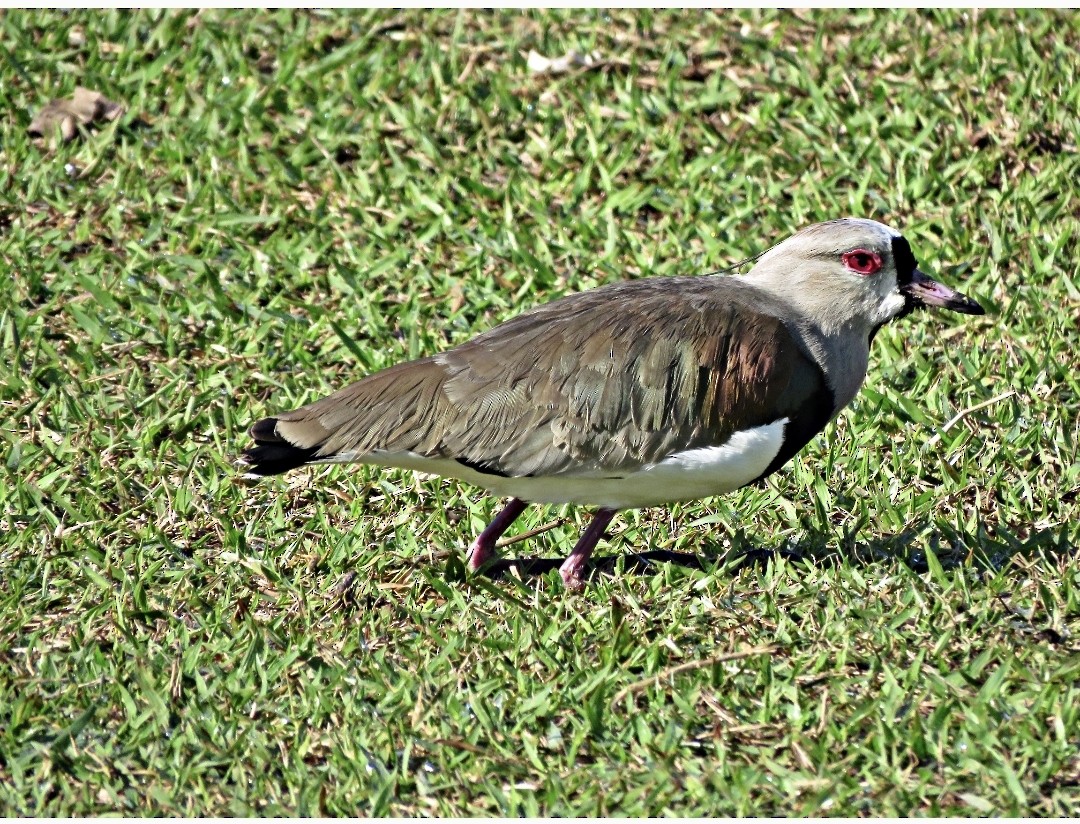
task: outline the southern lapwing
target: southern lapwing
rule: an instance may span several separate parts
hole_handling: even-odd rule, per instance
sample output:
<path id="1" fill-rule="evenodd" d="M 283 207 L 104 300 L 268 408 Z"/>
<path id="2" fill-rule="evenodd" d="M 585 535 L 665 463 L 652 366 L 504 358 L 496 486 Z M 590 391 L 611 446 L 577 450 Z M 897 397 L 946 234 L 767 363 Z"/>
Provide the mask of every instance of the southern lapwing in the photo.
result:
<path id="1" fill-rule="evenodd" d="M 908 242 L 899 232 L 872 220 L 846 218 L 809 226 L 760 256 L 749 275 L 652 278 L 608 285 L 536 307 L 446 352 L 384 369 L 305 407 L 259 421 L 250 430 L 255 443 L 242 454 L 248 478 L 277 474 L 311 463 L 355 462 L 410 469 L 457 478 L 512 499 L 468 548 L 468 566 L 475 571 L 494 558 L 496 542 L 529 503 L 573 503 L 595 507 L 595 515 L 559 571 L 568 588 L 581 588 L 586 562 L 617 510 L 707 498 L 756 482 L 783 466 L 853 399 L 865 378 L 871 341 L 881 326 L 924 305 L 975 315 L 984 314 L 980 305 L 921 273 Z"/>

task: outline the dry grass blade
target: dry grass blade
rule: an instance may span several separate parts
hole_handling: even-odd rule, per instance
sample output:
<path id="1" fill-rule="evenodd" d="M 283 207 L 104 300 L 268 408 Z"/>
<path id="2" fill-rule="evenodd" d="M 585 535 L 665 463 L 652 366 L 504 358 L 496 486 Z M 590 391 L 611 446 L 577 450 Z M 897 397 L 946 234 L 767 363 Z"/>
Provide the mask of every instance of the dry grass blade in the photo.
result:
<path id="1" fill-rule="evenodd" d="M 945 423 L 927 442 L 927 446 L 933 446 L 941 439 L 942 435 L 962 420 L 967 416 L 977 411 L 994 405 L 1015 395 L 1017 390 L 1011 389 L 994 397 L 960 411 Z"/>
<path id="2" fill-rule="evenodd" d="M 686 662 L 669 668 L 648 678 L 642 679 L 623 688 L 613 697 L 611 704 L 613 708 L 623 699 L 659 683 L 678 674 L 695 670 L 711 667 L 715 665 L 732 661 L 745 659 L 761 655 L 771 655 L 780 648 L 775 645 L 764 645 L 724 654 L 706 659 Z"/>
<path id="3" fill-rule="evenodd" d="M 507 538 L 500 539 L 496 544 L 500 549 L 514 544 L 528 540 L 551 530 L 565 523 L 566 519 L 562 518 L 546 522 L 542 525 Z"/>

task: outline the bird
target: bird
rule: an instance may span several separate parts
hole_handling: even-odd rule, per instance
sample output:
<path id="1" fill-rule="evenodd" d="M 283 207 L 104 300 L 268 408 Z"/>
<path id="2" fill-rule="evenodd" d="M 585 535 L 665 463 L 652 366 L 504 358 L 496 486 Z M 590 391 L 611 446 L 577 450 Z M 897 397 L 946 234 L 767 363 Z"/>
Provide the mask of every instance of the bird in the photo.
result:
<path id="1" fill-rule="evenodd" d="M 534 307 L 449 350 L 380 370 L 306 406 L 255 422 L 240 460 L 251 480 L 316 463 L 357 463 L 413 470 L 462 480 L 510 501 L 466 548 L 466 564 L 474 573 L 496 560 L 496 542 L 530 504 L 574 504 L 594 508 L 594 516 L 559 569 L 568 590 L 584 588 L 591 554 L 618 510 L 659 506 L 716 496 L 762 480 L 791 460 L 856 396 L 866 376 L 872 339 L 884 325 L 925 306 L 981 316 L 984 307 L 922 272 L 907 239 L 898 231 L 875 220 L 848 217 L 809 225 L 758 256 L 749 273 L 637 278 L 601 286 Z"/>

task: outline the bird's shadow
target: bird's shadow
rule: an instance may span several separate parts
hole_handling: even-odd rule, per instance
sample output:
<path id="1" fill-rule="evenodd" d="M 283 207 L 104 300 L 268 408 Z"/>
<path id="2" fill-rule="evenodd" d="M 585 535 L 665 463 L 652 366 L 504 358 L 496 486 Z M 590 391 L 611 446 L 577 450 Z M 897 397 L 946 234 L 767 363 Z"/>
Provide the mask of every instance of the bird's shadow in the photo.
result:
<path id="1" fill-rule="evenodd" d="M 654 574 L 662 562 L 697 571 L 725 569 L 728 574 L 736 574 L 747 568 L 764 566 L 774 559 L 806 563 L 822 568 L 843 565 L 865 566 L 882 561 L 900 561 L 919 573 L 928 571 L 934 561 L 946 570 L 969 563 L 990 571 L 1003 568 L 1016 556 L 1026 558 L 1037 555 L 1060 557 L 1077 555 L 1079 549 L 1064 526 L 1017 534 L 1005 526 L 996 526 L 991 533 L 981 526 L 975 533 L 962 533 L 937 525 L 928 535 L 922 529 L 916 528 L 866 541 L 856 541 L 832 531 L 814 530 L 807 532 L 799 542 L 777 547 L 759 547 L 738 536 L 731 548 L 714 541 L 706 541 L 697 553 L 659 549 L 594 557 L 590 564 L 590 575 L 600 572 L 613 573 L 620 569 L 627 574 Z M 510 572 L 522 579 L 539 577 L 559 568 L 564 558 L 510 557 L 496 560 L 481 569 L 478 573 L 493 580 Z M 447 565 L 450 578 L 464 577 L 464 567 L 459 558 Z"/>

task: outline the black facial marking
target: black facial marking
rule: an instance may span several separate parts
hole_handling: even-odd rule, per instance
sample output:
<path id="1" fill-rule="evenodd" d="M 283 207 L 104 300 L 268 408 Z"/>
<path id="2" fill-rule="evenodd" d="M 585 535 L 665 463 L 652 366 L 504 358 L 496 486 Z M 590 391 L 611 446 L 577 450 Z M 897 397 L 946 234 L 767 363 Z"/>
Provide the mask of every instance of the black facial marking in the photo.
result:
<path id="1" fill-rule="evenodd" d="M 892 238 L 892 252 L 897 274 L 897 281 L 899 286 L 903 286 L 911 282 L 914 271 L 917 267 L 917 261 L 912 252 L 909 244 L 903 236 Z"/>

